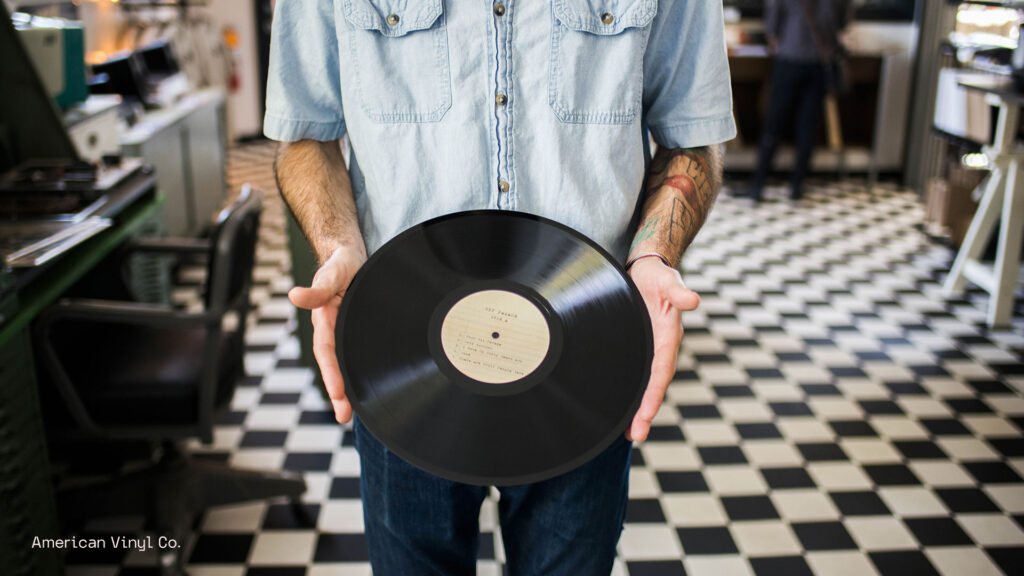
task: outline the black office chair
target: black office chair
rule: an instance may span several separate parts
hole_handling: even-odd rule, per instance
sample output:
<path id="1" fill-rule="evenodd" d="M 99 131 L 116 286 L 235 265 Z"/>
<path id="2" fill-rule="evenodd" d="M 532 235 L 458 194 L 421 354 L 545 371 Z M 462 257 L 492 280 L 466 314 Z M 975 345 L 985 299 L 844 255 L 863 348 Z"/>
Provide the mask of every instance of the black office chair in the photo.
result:
<path id="1" fill-rule="evenodd" d="M 305 490 L 304 478 L 295 474 L 234 469 L 218 463 L 190 459 L 177 445 L 183 439 L 198 438 L 205 443 L 212 442 L 215 411 L 229 403 L 239 377 L 243 376 L 244 337 L 261 207 L 260 193 L 244 187 L 238 199 L 221 213 L 210 240 L 142 239 L 130 247 L 131 251 L 184 256 L 207 255 L 207 272 L 204 309 L 197 313 L 188 313 L 165 306 L 95 299 L 62 300 L 42 315 L 34 328 L 41 371 L 51 382 L 69 426 L 50 432 L 61 441 L 90 440 L 160 443 L 154 466 L 98 483 L 58 489 L 58 509 L 63 523 L 70 526 L 86 518 L 144 514 L 152 528 L 181 542 L 195 514 L 208 507 L 281 496 L 297 499 Z M 180 573 L 181 554 L 171 554 L 160 560 L 169 573 Z M 51 417 L 47 427 L 60 419 Z"/>

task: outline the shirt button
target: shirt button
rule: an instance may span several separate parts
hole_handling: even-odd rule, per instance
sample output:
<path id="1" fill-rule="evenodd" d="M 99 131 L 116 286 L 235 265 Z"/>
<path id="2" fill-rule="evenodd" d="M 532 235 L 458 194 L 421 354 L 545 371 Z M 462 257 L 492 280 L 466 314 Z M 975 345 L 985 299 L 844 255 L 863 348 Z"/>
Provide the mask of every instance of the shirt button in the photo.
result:
<path id="1" fill-rule="evenodd" d="M 509 189 L 509 183 L 505 181 L 500 181 L 498 187 L 499 185 L 499 190 L 502 192 L 507 192 Z"/>
<path id="2" fill-rule="evenodd" d="M 493 10 L 495 15 L 499 16 L 503 16 L 505 13 L 506 9 L 504 5 L 499 3 L 494 6 Z"/>
<path id="3" fill-rule="evenodd" d="M 604 13 L 601 17 L 602 22 L 607 25 L 611 25 L 614 21 L 614 17 L 612 14 L 608 13 Z"/>
<path id="4" fill-rule="evenodd" d="M 398 24 L 400 20 L 399 16 L 395 14 L 389 14 L 386 19 L 387 23 L 391 26 L 394 26 Z"/>
<path id="5" fill-rule="evenodd" d="M 505 94 L 498 94 L 495 99 L 497 105 L 502 106 L 504 106 L 507 102 L 507 98 Z"/>

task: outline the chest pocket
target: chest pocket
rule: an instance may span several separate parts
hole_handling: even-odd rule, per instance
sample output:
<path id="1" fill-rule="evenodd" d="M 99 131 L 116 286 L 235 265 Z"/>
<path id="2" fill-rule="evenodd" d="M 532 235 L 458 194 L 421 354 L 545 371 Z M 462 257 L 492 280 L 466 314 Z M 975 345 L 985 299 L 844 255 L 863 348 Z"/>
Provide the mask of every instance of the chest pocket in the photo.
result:
<path id="1" fill-rule="evenodd" d="M 440 120 L 452 104 L 448 42 L 442 0 L 342 0 L 342 11 L 348 26 L 348 47 L 350 54 L 344 60 L 353 70 L 361 107 L 371 120 L 380 123 L 435 122 Z"/>
<path id="2" fill-rule="evenodd" d="M 549 102 L 557 118 L 564 123 L 626 124 L 633 122 L 640 110 L 643 84 L 643 58 L 650 31 L 650 24 L 657 11 L 658 0 L 552 0 L 551 56 L 549 72 Z"/>

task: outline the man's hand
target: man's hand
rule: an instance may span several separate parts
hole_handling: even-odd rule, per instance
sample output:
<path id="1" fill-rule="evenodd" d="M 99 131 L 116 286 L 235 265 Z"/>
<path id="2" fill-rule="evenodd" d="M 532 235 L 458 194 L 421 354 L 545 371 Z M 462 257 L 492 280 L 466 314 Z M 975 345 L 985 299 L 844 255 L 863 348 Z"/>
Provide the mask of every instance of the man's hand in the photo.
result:
<path id="1" fill-rule="evenodd" d="M 720 145 L 684 149 L 659 148 L 650 164 L 639 226 L 629 252 L 630 274 L 646 303 L 652 322 L 655 351 L 650 380 L 640 407 L 626 436 L 635 442 L 646 439 L 653 419 L 675 372 L 675 364 L 682 337 L 681 312 L 695 309 L 699 303 L 698 295 L 685 287 L 679 273 L 673 266 L 681 262 L 684 252 L 699 231 L 712 207 L 721 186 L 722 172 L 722 151 Z"/>
<path id="2" fill-rule="evenodd" d="M 675 373 L 676 361 L 683 334 L 680 312 L 695 310 L 699 303 L 698 293 L 686 288 L 678 271 L 667 266 L 659 258 L 641 258 L 632 265 L 629 272 L 646 304 L 652 323 L 654 346 L 654 355 L 649 382 L 640 406 L 626 434 L 627 439 L 634 441 L 644 441 L 648 435 L 652 421 L 662 402 L 667 389 Z"/>
<path id="3" fill-rule="evenodd" d="M 335 327 L 342 298 L 356 272 L 366 261 L 366 249 L 360 233 L 357 211 L 344 158 L 339 141 L 322 142 L 309 140 L 280 145 L 275 163 L 277 181 L 283 197 L 322 265 L 315 275 L 310 288 L 296 287 L 289 292 L 289 299 L 298 307 L 311 310 L 314 329 L 313 350 L 338 421 L 343 423 L 352 419 L 352 408 L 346 397 L 335 348 Z"/>
<path id="4" fill-rule="evenodd" d="M 293 287 L 289 293 L 289 298 L 295 306 L 310 310 L 314 329 L 313 344 L 314 355 L 318 364 L 338 422 L 345 423 L 352 419 L 352 407 L 346 396 L 335 347 L 335 328 L 341 301 L 355 274 L 368 258 L 362 250 L 342 247 L 335 250 L 317 271 L 310 287 Z"/>

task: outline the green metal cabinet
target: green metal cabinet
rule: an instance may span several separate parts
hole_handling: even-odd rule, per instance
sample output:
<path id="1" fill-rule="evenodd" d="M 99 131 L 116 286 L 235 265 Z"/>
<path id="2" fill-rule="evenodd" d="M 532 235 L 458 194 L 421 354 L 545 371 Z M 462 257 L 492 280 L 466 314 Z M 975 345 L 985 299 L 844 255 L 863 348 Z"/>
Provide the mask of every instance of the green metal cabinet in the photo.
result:
<path id="1" fill-rule="evenodd" d="M 0 504 L 0 574 L 49 576 L 63 573 L 63 560 L 59 550 L 32 547 L 34 538 L 55 538 L 59 537 L 44 430 L 40 414 L 29 330 L 24 329 L 0 347 Z"/>

